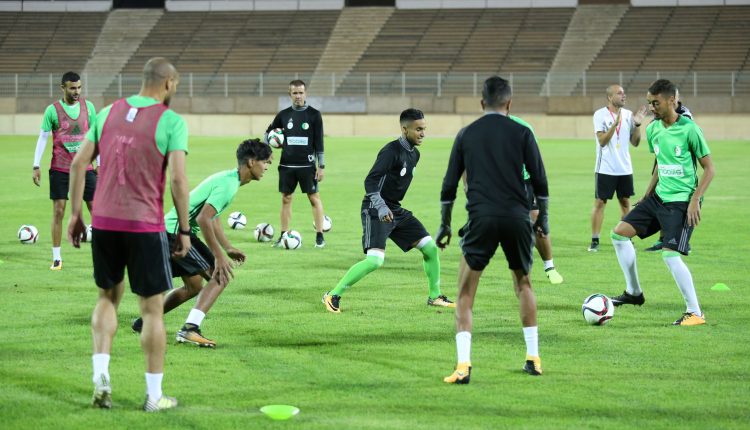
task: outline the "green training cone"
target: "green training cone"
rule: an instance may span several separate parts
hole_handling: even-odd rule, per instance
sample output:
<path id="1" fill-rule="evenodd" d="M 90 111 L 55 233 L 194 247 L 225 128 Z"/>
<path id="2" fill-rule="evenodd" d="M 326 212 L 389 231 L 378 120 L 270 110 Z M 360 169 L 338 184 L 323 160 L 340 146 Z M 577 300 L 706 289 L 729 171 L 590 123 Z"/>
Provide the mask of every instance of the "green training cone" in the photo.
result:
<path id="1" fill-rule="evenodd" d="M 722 283 L 717 283 L 710 289 L 713 291 L 730 291 L 730 289 L 726 284 Z"/>
<path id="2" fill-rule="evenodd" d="M 260 411 L 266 415 L 270 418 L 276 420 L 286 420 L 298 414 L 300 411 L 298 408 L 290 405 L 268 405 L 260 408 Z"/>

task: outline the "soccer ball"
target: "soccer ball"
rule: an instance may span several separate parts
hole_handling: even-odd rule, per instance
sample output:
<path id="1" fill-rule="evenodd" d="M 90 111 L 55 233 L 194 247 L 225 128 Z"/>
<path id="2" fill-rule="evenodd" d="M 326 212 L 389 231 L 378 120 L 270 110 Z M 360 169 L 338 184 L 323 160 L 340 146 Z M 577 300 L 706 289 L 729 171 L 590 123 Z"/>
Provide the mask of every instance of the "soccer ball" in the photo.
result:
<path id="1" fill-rule="evenodd" d="M 276 128 L 270 131 L 269 130 L 267 137 L 267 141 L 270 146 L 274 148 L 281 148 L 284 142 L 284 138 L 283 129 L 279 128 Z"/>
<path id="2" fill-rule="evenodd" d="M 302 243 L 302 238 L 300 233 L 294 230 L 290 230 L 283 235 L 281 239 L 282 244 L 285 249 L 293 250 L 301 247 Z"/>
<path id="3" fill-rule="evenodd" d="M 229 226 L 233 229 L 244 229 L 247 223 L 246 216 L 240 212 L 232 212 L 229 216 L 227 221 Z"/>
<path id="4" fill-rule="evenodd" d="M 31 225 L 22 225 L 19 229 L 17 235 L 19 241 L 23 244 L 33 244 L 37 241 L 38 237 L 38 232 L 37 228 Z"/>
<path id="5" fill-rule="evenodd" d="M 326 215 L 324 217 L 323 223 L 323 227 L 322 231 L 324 232 L 328 232 L 331 230 L 332 226 L 332 222 L 331 218 Z M 314 221 L 313 222 L 313 227 L 317 232 L 317 227 Z"/>
<path id="6" fill-rule="evenodd" d="M 604 325 L 614 316 L 614 306 L 609 297 L 599 293 L 588 296 L 584 301 L 582 307 L 582 311 L 585 321 L 592 325 Z"/>
<path id="7" fill-rule="evenodd" d="M 254 234 L 255 239 L 259 242 L 267 242 L 272 240 L 274 233 L 274 229 L 270 224 L 266 223 L 260 223 L 255 227 Z"/>

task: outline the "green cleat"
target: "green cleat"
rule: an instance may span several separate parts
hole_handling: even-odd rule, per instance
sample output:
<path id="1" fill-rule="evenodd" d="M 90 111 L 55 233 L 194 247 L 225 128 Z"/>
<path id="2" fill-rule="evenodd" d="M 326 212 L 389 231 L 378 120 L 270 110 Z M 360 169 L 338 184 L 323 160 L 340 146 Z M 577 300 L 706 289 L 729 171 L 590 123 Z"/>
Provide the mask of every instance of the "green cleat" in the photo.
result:
<path id="1" fill-rule="evenodd" d="M 558 273 L 554 267 L 545 270 L 545 273 L 551 284 L 559 284 L 563 283 L 563 277 Z"/>

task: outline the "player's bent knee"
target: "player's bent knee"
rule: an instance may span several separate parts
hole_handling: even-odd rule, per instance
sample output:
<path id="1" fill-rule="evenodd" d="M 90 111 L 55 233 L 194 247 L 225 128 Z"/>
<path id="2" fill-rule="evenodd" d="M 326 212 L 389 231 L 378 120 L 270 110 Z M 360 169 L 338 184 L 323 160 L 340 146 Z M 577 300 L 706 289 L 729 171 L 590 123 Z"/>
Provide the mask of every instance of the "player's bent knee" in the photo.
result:
<path id="1" fill-rule="evenodd" d="M 365 260 L 368 264 L 368 268 L 373 271 L 381 267 L 384 263 L 384 251 L 378 250 L 373 250 L 371 249 L 367 251 L 367 256 Z"/>

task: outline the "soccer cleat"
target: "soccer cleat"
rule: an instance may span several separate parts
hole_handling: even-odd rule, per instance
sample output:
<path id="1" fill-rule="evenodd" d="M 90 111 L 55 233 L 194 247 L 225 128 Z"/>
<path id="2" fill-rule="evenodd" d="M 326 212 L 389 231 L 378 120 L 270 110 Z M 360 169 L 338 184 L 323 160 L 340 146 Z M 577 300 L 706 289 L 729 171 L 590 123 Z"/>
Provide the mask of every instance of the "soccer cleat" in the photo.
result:
<path id="1" fill-rule="evenodd" d="M 340 306 L 340 302 L 341 296 L 337 295 L 329 295 L 330 292 L 328 292 L 323 295 L 322 302 L 326 307 L 329 312 L 336 313 L 341 313 Z"/>
<path id="2" fill-rule="evenodd" d="M 179 343 L 189 343 L 200 347 L 215 348 L 217 343 L 212 340 L 205 338 L 198 327 L 190 328 L 183 326 L 182 329 L 177 332 L 176 337 L 176 341 Z"/>
<path id="3" fill-rule="evenodd" d="M 599 241 L 592 241 L 588 249 L 589 252 L 598 252 L 599 248 Z"/>
<path id="4" fill-rule="evenodd" d="M 107 377 L 103 373 L 95 384 L 92 400 L 92 406 L 105 409 L 109 409 L 112 407 L 111 394 L 111 386 L 109 381 Z"/>
<path id="5" fill-rule="evenodd" d="M 62 260 L 54 260 L 51 265 L 49 270 L 58 271 L 62 270 Z"/>
<path id="6" fill-rule="evenodd" d="M 427 304 L 428 306 L 432 306 L 452 308 L 456 307 L 455 303 L 451 301 L 444 295 L 441 295 L 434 299 L 428 297 Z"/>
<path id="7" fill-rule="evenodd" d="M 450 384 L 469 384 L 470 380 L 471 372 L 472 367 L 470 362 L 463 362 L 457 364 L 455 369 L 453 373 L 449 376 L 444 378 L 443 381 Z"/>
<path id="8" fill-rule="evenodd" d="M 143 325 L 143 321 L 141 317 L 134 319 L 131 325 L 131 327 L 134 332 L 141 333 Z"/>
<path id="9" fill-rule="evenodd" d="M 698 316 L 697 314 L 690 312 L 685 312 L 679 319 L 672 323 L 674 325 L 687 326 L 691 326 L 702 325 L 706 323 L 705 318 L 705 314 Z"/>
<path id="10" fill-rule="evenodd" d="M 630 294 L 625 290 L 622 295 L 617 296 L 610 298 L 614 306 L 620 306 L 624 304 L 629 304 L 641 306 L 645 303 L 645 298 L 642 292 L 640 295 L 635 296 Z"/>
<path id="11" fill-rule="evenodd" d="M 542 375 L 541 361 L 540 357 L 527 355 L 525 364 L 522 370 L 532 376 L 538 376 Z"/>
<path id="12" fill-rule="evenodd" d="M 645 249 L 645 251 L 650 252 L 661 251 L 663 247 L 663 243 L 660 241 L 656 241 L 652 246 Z"/>
<path id="13" fill-rule="evenodd" d="M 279 237 L 272 245 L 273 248 L 283 248 L 283 245 L 282 240 L 284 236 L 283 232 Z"/>
<path id="14" fill-rule="evenodd" d="M 316 237 L 315 249 L 316 248 L 321 248 L 325 247 L 326 242 L 325 241 L 322 233 L 318 233 Z"/>
<path id="15" fill-rule="evenodd" d="M 561 284 L 563 281 L 563 277 L 558 273 L 554 267 L 551 268 L 547 269 L 546 268 L 545 273 L 551 284 Z"/>
<path id="16" fill-rule="evenodd" d="M 147 395 L 143 406 L 143 410 L 147 412 L 156 412 L 164 410 L 169 409 L 175 408 L 178 404 L 178 402 L 175 398 L 163 395 L 162 397 L 156 401 L 152 401 Z"/>

